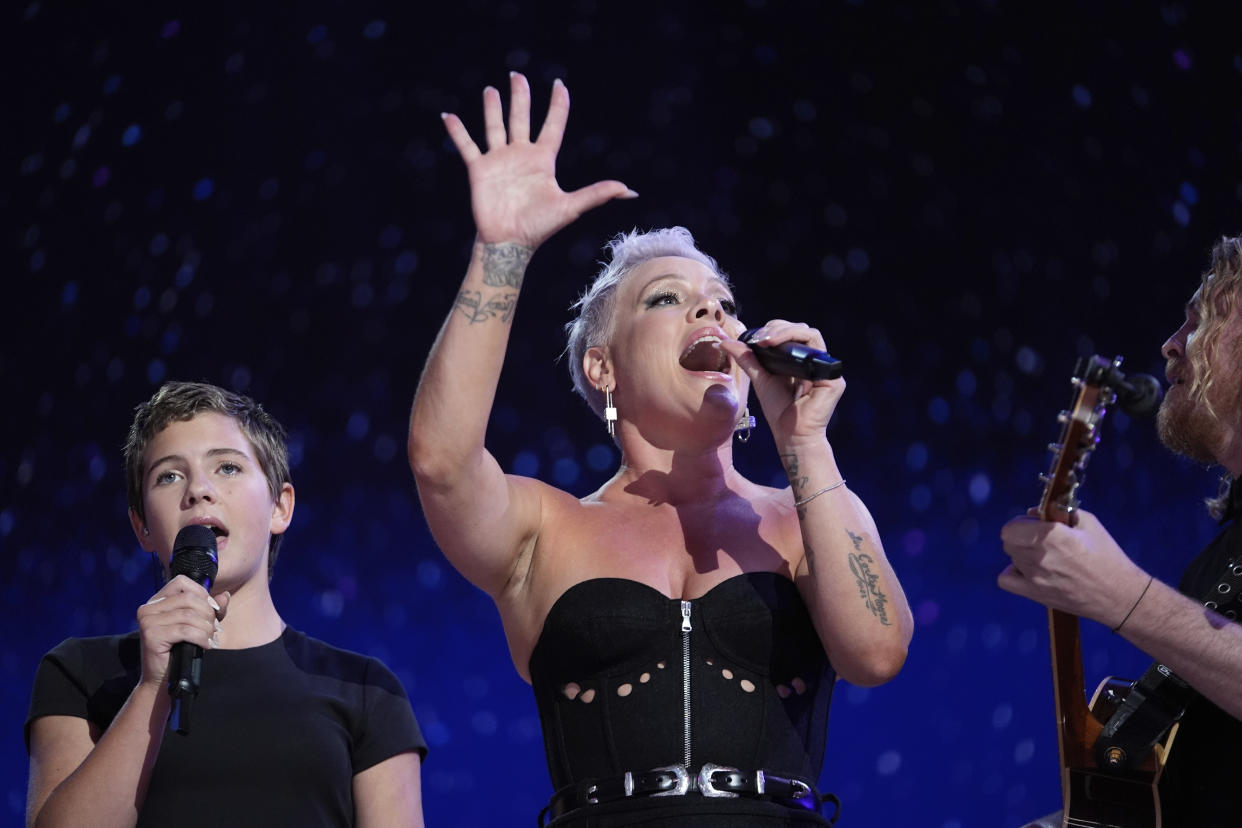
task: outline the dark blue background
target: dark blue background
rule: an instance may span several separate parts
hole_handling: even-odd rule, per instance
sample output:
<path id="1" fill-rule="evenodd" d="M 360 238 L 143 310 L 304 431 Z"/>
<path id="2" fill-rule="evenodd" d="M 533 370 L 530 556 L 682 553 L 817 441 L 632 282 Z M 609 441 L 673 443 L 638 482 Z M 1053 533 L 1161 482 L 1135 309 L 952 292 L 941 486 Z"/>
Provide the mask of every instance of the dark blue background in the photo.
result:
<path id="1" fill-rule="evenodd" d="M 132 407 L 168 378 L 209 380 L 256 396 L 289 427 L 299 505 L 272 585 L 284 619 L 307 633 L 384 658 L 405 683 L 432 750 L 423 775 L 429 824 L 528 824 L 549 793 L 532 696 L 513 670 L 492 604 L 448 567 L 427 534 L 403 454 L 406 412 L 429 345 L 453 298 L 473 238 L 464 172 L 437 115 L 454 110 L 478 131 L 480 90 L 517 68 L 529 74 L 540 114 L 553 77 L 566 80 L 575 102 L 558 170 L 565 188 L 618 177 L 643 195 L 596 210 L 546 244 L 531 264 L 488 439 L 501 464 L 585 495 L 608 477 L 617 457 L 600 424 L 569 391 L 560 327 L 611 234 L 627 228 L 684 223 L 734 277 L 747 321 L 786 316 L 816 324 L 848 368 L 849 390 L 829 431 L 844 473 L 873 511 L 918 620 L 909 663 L 894 683 L 871 690 L 839 685 L 822 785 L 844 799 L 843 826 L 1003 827 L 1054 809 L 1059 798 L 1044 610 L 996 589 L 999 525 L 1034 503 L 1076 355 L 1126 354 L 1129 368 L 1162 373 L 1158 345 L 1177 325 L 1215 236 L 1239 232 L 1241 58 L 1230 13 L 1181 4 L 948 2 L 460 3 L 211 5 L 181 17 L 159 6 L 33 3 L 4 12 L 10 52 L 0 195 L 4 250 L 0 475 L 0 813 L 16 824 L 24 807 L 23 717 L 38 657 L 64 637 L 129 630 L 153 576 L 127 525 L 120 450 Z M 1110 414 L 1083 498 L 1138 561 L 1167 580 L 1214 531 L 1200 500 L 1215 491 L 1214 477 L 1164 453 L 1149 424 Z M 1137 673 L 1145 657 L 1092 623 L 1083 629 L 1087 676 Z M 781 479 L 770 439 L 761 429 L 736 462 L 762 483 Z"/>

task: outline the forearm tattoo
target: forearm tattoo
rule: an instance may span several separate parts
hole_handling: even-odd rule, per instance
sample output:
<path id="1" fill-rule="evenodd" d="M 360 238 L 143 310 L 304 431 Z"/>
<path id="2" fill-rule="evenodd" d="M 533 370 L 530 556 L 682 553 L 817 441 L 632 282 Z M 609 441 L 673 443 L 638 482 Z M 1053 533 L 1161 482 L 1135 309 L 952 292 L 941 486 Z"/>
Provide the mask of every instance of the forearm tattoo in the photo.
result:
<path id="1" fill-rule="evenodd" d="M 454 309 L 463 314 L 471 325 L 498 318 L 503 324 L 511 321 L 516 304 L 516 292 L 494 294 L 485 300 L 480 291 L 462 290 L 454 304 Z"/>
<path id="2" fill-rule="evenodd" d="M 483 284 L 493 287 L 521 288 L 526 268 L 533 253 L 531 248 L 513 243 L 484 245 L 483 274 Z"/>
<path id="3" fill-rule="evenodd" d="M 801 473 L 798 458 L 795 453 L 779 455 L 782 464 L 789 480 L 796 500 L 801 498 L 807 486 L 808 478 Z"/>
<path id="4" fill-rule="evenodd" d="M 870 555 L 861 552 L 863 538 L 846 529 L 855 550 L 848 558 L 850 569 L 854 576 L 862 599 L 868 610 L 879 619 L 882 625 L 891 625 L 886 608 L 889 600 L 878 587 L 880 575 L 872 571 L 871 566 L 875 561 Z"/>
<path id="5" fill-rule="evenodd" d="M 814 551 L 810 545 L 804 543 L 805 558 L 809 572 L 813 578 L 816 570 L 815 559 L 814 561 L 815 555 Z"/>

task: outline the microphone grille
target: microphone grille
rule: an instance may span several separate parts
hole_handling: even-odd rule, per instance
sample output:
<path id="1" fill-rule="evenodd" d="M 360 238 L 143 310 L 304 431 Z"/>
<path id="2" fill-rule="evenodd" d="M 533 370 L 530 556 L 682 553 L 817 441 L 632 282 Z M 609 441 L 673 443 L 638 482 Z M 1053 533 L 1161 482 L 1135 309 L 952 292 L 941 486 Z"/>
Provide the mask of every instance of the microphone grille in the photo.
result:
<path id="1" fill-rule="evenodd" d="M 182 574 L 209 588 L 218 571 L 217 545 L 214 532 L 207 526 L 192 525 L 181 528 L 176 537 L 169 566 L 171 578 Z"/>

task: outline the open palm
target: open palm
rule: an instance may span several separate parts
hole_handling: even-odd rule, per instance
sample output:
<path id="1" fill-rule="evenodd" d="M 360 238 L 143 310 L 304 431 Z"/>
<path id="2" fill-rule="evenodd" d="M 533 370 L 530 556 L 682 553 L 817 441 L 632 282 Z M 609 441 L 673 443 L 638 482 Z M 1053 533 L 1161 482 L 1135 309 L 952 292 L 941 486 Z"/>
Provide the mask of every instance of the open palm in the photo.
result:
<path id="1" fill-rule="evenodd" d="M 555 161 L 561 145 L 569 110 L 569 96 L 566 87 L 558 80 L 554 82 L 547 117 L 534 142 L 530 137 L 530 91 L 525 76 L 512 72 L 510 113 L 507 132 L 498 90 L 488 86 L 483 93 L 484 127 L 487 149 L 481 151 L 456 114 L 443 114 L 444 125 L 467 166 L 471 190 L 472 208 L 479 240 L 486 244 L 517 243 L 533 249 L 583 213 L 611 199 L 637 195 L 618 180 L 604 180 L 571 192 L 563 191 L 556 180 Z"/>

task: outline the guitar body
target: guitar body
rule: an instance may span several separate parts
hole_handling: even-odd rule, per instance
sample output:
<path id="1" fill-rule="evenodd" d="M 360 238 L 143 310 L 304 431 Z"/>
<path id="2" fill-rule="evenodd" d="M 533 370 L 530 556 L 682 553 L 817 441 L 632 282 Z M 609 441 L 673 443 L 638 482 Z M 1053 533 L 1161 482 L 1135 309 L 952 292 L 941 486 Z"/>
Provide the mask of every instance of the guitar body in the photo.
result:
<path id="1" fill-rule="evenodd" d="M 1157 788 L 1148 781 L 1136 781 L 1101 771 L 1063 767 L 1063 790 L 1068 805 L 1061 822 L 1062 828 L 1158 828 L 1162 826 Z"/>
<path id="2" fill-rule="evenodd" d="M 1179 726 L 1175 723 L 1168 734 L 1139 767 L 1126 776 L 1085 767 L 1063 767 L 1062 778 L 1066 809 L 1063 815 L 1062 828 L 1162 828 L 1158 785 L 1165 757 L 1170 750 Z M 1090 715 L 1099 722 L 1108 721 L 1132 687 L 1131 681 L 1109 677 L 1101 682 L 1090 702 Z"/>

